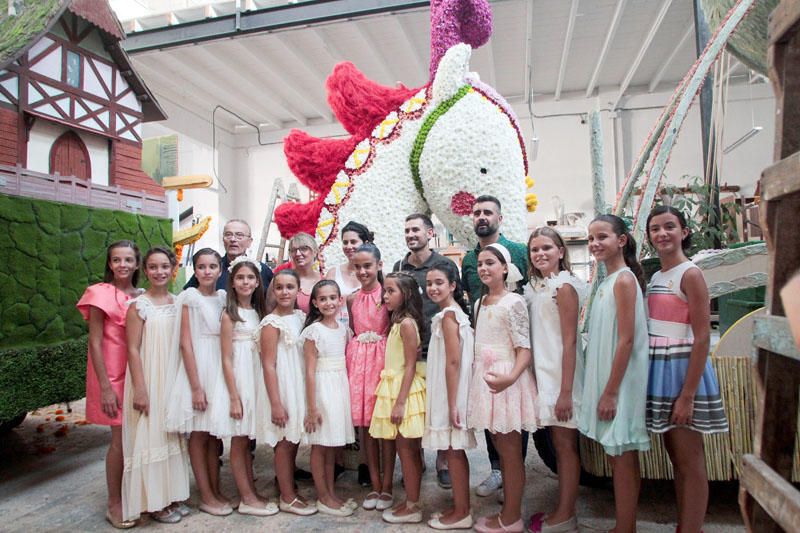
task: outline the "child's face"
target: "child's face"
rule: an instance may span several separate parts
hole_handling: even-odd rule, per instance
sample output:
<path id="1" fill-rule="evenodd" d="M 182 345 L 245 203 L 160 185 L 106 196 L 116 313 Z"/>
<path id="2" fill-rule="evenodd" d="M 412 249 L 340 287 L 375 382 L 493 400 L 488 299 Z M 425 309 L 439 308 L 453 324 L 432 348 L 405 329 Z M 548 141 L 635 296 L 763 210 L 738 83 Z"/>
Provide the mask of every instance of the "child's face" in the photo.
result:
<path id="1" fill-rule="evenodd" d="M 492 252 L 486 251 L 482 251 L 478 256 L 477 269 L 480 280 L 488 287 L 490 287 L 504 284 L 505 275 L 508 271 L 507 265 L 501 262 Z"/>
<path id="2" fill-rule="evenodd" d="M 659 255 L 672 253 L 682 250 L 682 241 L 688 234 L 688 228 L 682 228 L 679 220 L 673 213 L 664 213 L 653 217 L 650 221 L 648 228 L 648 236 L 651 243 Z"/>
<path id="3" fill-rule="evenodd" d="M 252 295 L 255 290 L 259 287 L 260 283 L 259 275 L 254 270 L 248 266 L 244 266 L 237 270 L 233 276 L 232 286 L 237 295 L 241 297 L 248 297 Z"/>
<path id="4" fill-rule="evenodd" d="M 401 306 L 404 298 L 401 290 L 395 278 L 389 278 L 385 280 L 384 287 L 384 302 L 389 311 L 393 311 Z"/>
<path id="5" fill-rule="evenodd" d="M 145 272 L 151 287 L 164 287 L 170 282 L 174 268 L 167 255 L 160 253 L 154 253 L 148 257 L 145 266 Z"/>
<path id="6" fill-rule="evenodd" d="M 284 275 L 279 274 L 274 277 L 272 284 L 278 307 L 284 309 L 290 309 L 294 307 L 298 292 L 299 289 L 297 281 L 294 276 L 286 274 Z"/>
<path id="7" fill-rule="evenodd" d="M 626 242 L 626 237 L 615 234 L 612 226 L 609 222 L 603 221 L 594 221 L 589 226 L 588 231 L 589 251 L 594 256 L 597 261 L 606 261 L 615 257 L 620 254 L 622 249 Z"/>
<path id="8" fill-rule="evenodd" d="M 112 272 L 116 281 L 125 281 L 131 278 L 138 267 L 135 252 L 132 248 L 124 247 L 116 247 L 111 250 L 108 265 Z"/>
<path id="9" fill-rule="evenodd" d="M 323 317 L 327 318 L 332 317 L 338 314 L 341 304 L 341 295 L 336 287 L 329 285 L 319 288 L 313 301 L 314 306 L 318 308 Z"/>
<path id="10" fill-rule="evenodd" d="M 456 286 L 455 282 L 450 282 L 446 274 L 439 270 L 431 270 L 427 273 L 426 280 L 426 292 L 431 301 L 439 305 L 447 303 L 455 290 Z"/>
<path id="11" fill-rule="evenodd" d="M 214 287 L 221 273 L 220 270 L 220 264 L 215 255 L 206 254 L 199 257 L 195 265 L 195 275 L 199 285 L 202 288 L 209 288 Z"/>
<path id="12" fill-rule="evenodd" d="M 537 268 L 545 277 L 551 274 L 559 272 L 559 261 L 564 257 L 564 252 L 563 248 L 559 248 L 551 237 L 540 235 L 531 239 L 529 246 L 529 260 L 533 266 Z"/>
<path id="13" fill-rule="evenodd" d="M 370 252 L 358 252 L 353 257 L 353 263 L 357 278 L 362 286 L 369 286 L 376 280 L 378 272 L 382 267 L 382 262 L 377 260 Z"/>

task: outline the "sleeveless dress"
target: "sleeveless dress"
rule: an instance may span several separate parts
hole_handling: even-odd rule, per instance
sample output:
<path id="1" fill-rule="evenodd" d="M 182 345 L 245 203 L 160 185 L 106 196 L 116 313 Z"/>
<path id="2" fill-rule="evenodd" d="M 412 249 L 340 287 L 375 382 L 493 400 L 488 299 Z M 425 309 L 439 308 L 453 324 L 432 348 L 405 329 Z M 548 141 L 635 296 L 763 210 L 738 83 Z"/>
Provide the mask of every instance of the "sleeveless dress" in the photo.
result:
<path id="1" fill-rule="evenodd" d="M 186 500 L 189 496 L 189 471 L 186 441 L 180 434 L 166 431 L 165 420 L 169 387 L 177 371 L 177 361 L 172 358 L 175 328 L 177 317 L 176 304 L 154 305 L 146 295 L 142 295 L 131 301 L 144 323 L 140 351 L 144 379 L 149 401 L 149 415 L 144 415 L 133 408 L 133 385 L 129 372 L 126 378 L 122 432 L 124 464 L 122 484 L 122 520 L 134 520 L 142 513 L 159 511 L 174 502 Z"/>
<path id="2" fill-rule="evenodd" d="M 690 260 L 665 271 L 659 271 L 654 274 L 648 287 L 648 306 L 649 352 L 650 360 L 646 416 L 648 431 L 662 433 L 678 426 L 670 422 L 673 404 L 682 391 L 694 340 L 690 322 L 690 311 L 687 298 L 680 288 L 684 272 L 697 267 Z M 728 431 L 728 424 L 716 375 L 708 357 L 695 395 L 692 421 L 688 428 L 703 433 L 719 433 Z"/>
<path id="3" fill-rule="evenodd" d="M 129 297 L 110 283 L 98 283 L 88 287 L 76 305 L 84 320 L 89 321 L 90 307 L 96 307 L 104 313 L 103 334 L 101 343 L 106 373 L 110 381 L 112 389 L 121 402 L 124 398 L 124 386 L 127 368 L 126 319 Z M 120 426 L 122 422 L 122 411 L 118 410 L 116 418 L 109 418 L 102 410 L 102 394 L 91 356 L 87 352 L 86 395 L 86 419 L 93 424 Z"/>
<path id="4" fill-rule="evenodd" d="M 648 339 L 643 298 L 638 283 L 636 283 L 635 326 L 633 346 L 625 373 L 619 387 L 616 414 L 612 421 L 599 421 L 597 413 L 598 402 L 609 379 L 618 340 L 617 308 L 614 293 L 614 285 L 620 275 L 634 276 L 629 268 L 622 268 L 607 277 L 598 287 L 589 320 L 588 339 L 585 364 L 584 385 L 578 422 L 579 432 L 600 443 L 608 455 L 617 456 L 632 450 L 646 451 L 650 449 L 650 442 L 645 423 L 648 365 Z"/>
<path id="5" fill-rule="evenodd" d="M 584 374 L 584 357 L 581 337 L 576 330 L 576 363 L 572 387 L 573 417 L 569 421 L 561 422 L 556 418 L 555 407 L 562 387 L 562 357 L 563 349 L 559 311 L 556 301 L 556 292 L 566 283 L 574 288 L 578 296 L 578 313 L 584 304 L 588 291 L 588 285 L 567 271 L 562 271 L 555 275 L 545 279 L 533 278 L 524 287 L 524 297 L 527 302 L 530 320 L 531 339 L 533 347 L 533 362 L 538 394 L 538 418 L 540 426 L 557 426 L 569 428 L 576 428 L 582 393 Z"/>
<path id="6" fill-rule="evenodd" d="M 536 402 L 537 391 L 530 368 L 526 368 L 515 382 L 500 393 L 493 394 L 484 378 L 489 370 L 501 375 L 510 373 L 514 366 L 516 357 L 515 348 L 530 348 L 528 314 L 524 299 L 518 294 L 508 292 L 495 304 L 483 304 L 477 317 L 475 337 L 475 356 L 469 392 L 467 423 L 469 427 L 479 430 L 488 430 L 492 433 L 505 433 L 537 430 Z"/>
<path id="7" fill-rule="evenodd" d="M 331 329 L 318 321 L 305 328 L 299 338 L 303 343 L 307 340 L 313 341 L 317 350 L 315 378 L 315 391 L 316 407 L 322 418 L 322 423 L 314 432 L 305 434 L 308 444 L 336 447 L 355 442 L 355 436 L 349 403 L 348 380 L 344 353 L 350 332 L 339 323 L 337 329 Z"/>
<path id="8" fill-rule="evenodd" d="M 405 369 L 405 361 L 403 343 L 400 333 L 400 322 L 392 326 L 386 343 L 385 366 L 380 375 L 380 382 L 376 391 L 376 401 L 369 430 L 370 434 L 373 438 L 395 440 L 398 434 L 405 438 L 421 438 L 425 430 L 425 411 L 426 401 L 425 378 L 424 371 L 425 365 L 422 361 L 416 363 L 415 373 L 406 400 L 404 416 L 401 424 L 396 425 L 391 422 L 391 412 L 399 395 Z M 414 324 L 418 344 L 421 339 L 415 322 Z"/>
<path id="9" fill-rule="evenodd" d="M 230 416 L 230 398 L 228 389 L 225 382 L 217 389 L 214 400 L 214 408 L 212 412 L 213 426 L 211 433 L 218 437 L 247 436 L 252 439 L 256 439 L 256 379 L 263 381 L 263 373 L 257 350 L 255 336 L 259 321 L 257 310 L 239 308 L 238 312 L 243 321 L 234 321 L 232 357 L 233 361 L 233 372 L 237 389 L 242 404 L 243 416 L 238 421 Z"/>
<path id="10" fill-rule="evenodd" d="M 176 329 L 176 342 L 173 349 L 177 350 L 178 369 L 167 410 L 166 426 L 168 430 L 189 433 L 193 431 L 208 432 L 212 429 L 212 414 L 213 404 L 218 388 L 225 386 L 221 363 L 220 330 L 221 313 L 225 304 L 226 292 L 220 289 L 210 296 L 204 296 L 195 288 L 188 288 L 179 294 L 176 299 L 177 312 Z M 185 369 L 179 346 L 182 311 L 184 305 L 188 310 L 193 352 L 196 364 L 199 382 L 205 393 L 208 404 L 205 411 L 195 411 L 193 407 L 191 386 Z"/>
<path id="11" fill-rule="evenodd" d="M 257 395 L 256 406 L 256 441 L 264 442 L 273 447 L 283 439 L 298 444 L 303 440 L 303 425 L 306 412 L 305 383 L 305 369 L 302 342 L 299 338 L 305 318 L 305 312 L 295 309 L 291 315 L 282 316 L 272 313 L 263 318 L 256 331 L 257 345 L 260 350 L 260 333 L 265 326 L 272 326 L 279 330 L 276 359 L 276 369 L 279 398 L 289 418 L 284 428 L 272 424 L 272 408 L 262 371 L 255 379 Z"/>
<path id="12" fill-rule="evenodd" d="M 296 302 L 298 307 L 303 313 L 308 314 L 310 310 L 310 293 L 306 294 L 301 287 L 298 291 Z"/>
<path id="13" fill-rule="evenodd" d="M 362 290 L 356 292 L 351 307 L 354 336 L 348 343 L 346 351 L 347 372 L 349 381 L 351 410 L 353 425 L 360 427 L 369 427 L 376 399 L 375 393 L 384 365 L 386 346 L 386 337 L 389 327 L 389 316 L 388 311 L 382 301 L 382 288 L 379 284 L 369 293 Z"/>
<path id="14" fill-rule="evenodd" d="M 453 449 L 458 450 L 474 448 L 477 444 L 474 431 L 467 428 L 467 405 L 474 353 L 474 334 L 468 317 L 459 306 L 450 306 L 433 316 L 431 323 L 431 332 L 426 369 L 426 425 L 421 446 L 426 449 L 441 450 Z M 456 404 L 462 427 L 461 430 L 450 425 L 450 420 L 446 373 L 447 364 L 444 337 L 442 329 L 442 321 L 447 313 L 452 313 L 457 321 L 459 330 L 461 360 Z"/>

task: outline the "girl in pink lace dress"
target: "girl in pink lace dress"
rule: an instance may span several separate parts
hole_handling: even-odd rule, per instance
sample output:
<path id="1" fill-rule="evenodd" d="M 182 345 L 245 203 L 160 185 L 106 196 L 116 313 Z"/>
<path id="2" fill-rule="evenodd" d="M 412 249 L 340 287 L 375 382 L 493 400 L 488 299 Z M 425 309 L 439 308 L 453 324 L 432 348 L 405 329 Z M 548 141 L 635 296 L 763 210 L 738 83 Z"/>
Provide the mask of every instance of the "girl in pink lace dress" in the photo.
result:
<path id="1" fill-rule="evenodd" d="M 380 458 L 378 444 L 368 433 L 376 398 L 375 392 L 384 366 L 386 339 L 389 327 L 389 314 L 382 301 L 382 263 L 379 249 L 374 244 L 368 243 L 361 246 L 353 256 L 353 264 L 362 287 L 347 299 L 354 337 L 349 341 L 346 351 L 346 363 L 350 389 L 351 411 L 354 426 L 360 428 L 361 445 L 366 454 L 372 488 L 363 505 L 365 509 L 386 509 L 392 505 L 392 485 L 382 486 L 379 467 Z M 390 464 L 390 472 L 394 467 L 394 445 L 387 440 L 384 449 L 384 469 Z"/>
<path id="2" fill-rule="evenodd" d="M 469 395 L 467 419 L 469 427 L 480 430 L 489 430 L 501 460 L 504 500 L 501 512 L 497 515 L 480 518 L 475 526 L 477 532 L 523 532 L 524 526 L 521 517 L 521 502 L 525 479 L 520 436 L 521 430 L 533 431 L 537 429 L 535 400 L 537 394 L 530 367 L 531 360 L 530 337 L 527 306 L 522 296 L 508 291 L 505 284 L 521 280 L 521 275 L 511 260 L 509 251 L 502 245 L 495 243 L 484 248 L 478 255 L 477 268 L 481 280 L 487 288 L 475 308 L 475 356 Z"/>

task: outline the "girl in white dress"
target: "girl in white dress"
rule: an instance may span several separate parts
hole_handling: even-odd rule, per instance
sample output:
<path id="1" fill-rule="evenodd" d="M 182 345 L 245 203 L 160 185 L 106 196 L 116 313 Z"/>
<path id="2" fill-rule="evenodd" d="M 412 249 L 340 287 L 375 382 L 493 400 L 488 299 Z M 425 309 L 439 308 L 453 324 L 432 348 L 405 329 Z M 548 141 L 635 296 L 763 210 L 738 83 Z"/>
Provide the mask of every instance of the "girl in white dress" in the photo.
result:
<path id="1" fill-rule="evenodd" d="M 427 524 L 434 529 L 470 529 L 473 523 L 470 511 L 469 478 L 469 465 L 465 450 L 476 447 L 476 439 L 473 431 L 466 427 L 468 391 L 474 353 L 474 334 L 470 324 L 467 305 L 456 268 L 452 263 L 442 261 L 431 266 L 426 276 L 428 297 L 442 310 L 432 318 L 430 343 L 428 349 L 427 369 L 426 424 L 421 446 L 425 449 L 445 450 L 448 467 L 452 478 L 453 508 L 433 517 Z"/>
<path id="2" fill-rule="evenodd" d="M 538 406 L 539 424 L 549 428 L 557 459 L 559 484 L 559 501 L 556 509 L 551 514 L 537 513 L 530 517 L 528 528 L 531 533 L 550 532 L 576 533 L 578 529 L 575 508 L 580 478 L 580 459 L 578 451 L 577 417 L 583 385 L 583 350 L 578 338 L 579 314 L 587 295 L 587 284 L 574 276 L 571 271 L 567 249 L 561 236 L 553 228 L 541 227 L 532 233 L 528 242 L 528 250 L 530 270 L 529 282 L 524 289 L 524 297 L 528 306 L 535 375 L 538 391 Z"/>
<path id="3" fill-rule="evenodd" d="M 122 429 L 124 466 L 122 486 L 122 520 L 137 520 L 142 512 L 149 512 L 154 520 L 169 523 L 181 521 L 181 513 L 171 505 L 189 498 L 188 466 L 185 441 L 178 433 L 171 433 L 166 430 L 165 423 L 169 387 L 173 383 L 177 370 L 177 355 L 174 349 L 177 315 L 174 297 L 166 290 L 178 261 L 170 249 L 155 247 L 148 251 L 142 264 L 151 287 L 145 293 L 133 300 L 126 317 L 129 370 L 126 377 L 123 410 L 123 424 Z"/>
<path id="4" fill-rule="evenodd" d="M 308 442 L 312 444 L 311 457 L 311 468 L 317 493 L 317 509 L 321 512 L 337 516 L 350 516 L 358 505 L 351 499 L 344 501 L 337 496 L 334 485 L 335 456 L 337 449 L 355 440 L 350 407 L 349 386 L 345 361 L 345 348 L 350 336 L 350 330 L 338 322 L 337 318 L 343 303 L 338 285 L 333 280 L 322 280 L 313 287 L 311 295 L 310 311 L 305 323 L 305 328 L 300 337 L 302 341 L 306 368 L 306 398 L 307 412 L 304 423 Z"/>
<path id="5" fill-rule="evenodd" d="M 219 437 L 231 437 L 230 461 L 235 482 L 241 498 L 238 510 L 240 514 L 267 516 L 278 512 L 277 505 L 258 496 L 255 489 L 252 473 L 252 458 L 249 448 L 249 441 L 256 438 L 256 377 L 262 376 L 261 364 L 257 352 L 256 337 L 258 325 L 265 313 L 265 296 L 261 286 L 260 267 L 255 261 L 245 256 L 240 256 L 231 262 L 227 286 L 226 305 L 222 315 L 221 338 L 222 364 L 225 386 L 219 387 L 216 395 L 213 416 L 216 427 L 213 433 Z"/>
<path id="6" fill-rule="evenodd" d="M 222 442 L 209 434 L 212 427 L 211 406 L 217 387 L 224 387 L 219 339 L 221 314 L 225 301 L 225 291 L 214 289 L 220 274 L 221 256 L 212 248 L 204 248 L 195 253 L 192 259 L 198 287 L 185 289 L 176 299 L 179 319 L 177 337 L 180 341 L 174 348 L 179 350 L 177 375 L 170 397 L 167 413 L 166 426 L 168 430 L 189 434 L 189 455 L 201 502 L 198 507 L 201 511 L 218 516 L 228 515 L 233 511 L 219 490 L 219 450 Z"/>
<path id="7" fill-rule="evenodd" d="M 259 325 L 259 344 L 264 378 L 258 382 L 257 417 L 257 441 L 264 441 L 275 449 L 274 464 L 280 496 L 278 501 L 280 510 L 300 515 L 308 515 L 316 512 L 316 508 L 307 504 L 296 492 L 294 484 L 295 461 L 298 445 L 303 440 L 303 424 L 306 411 L 305 406 L 304 363 L 301 343 L 299 338 L 305 319 L 305 313 L 296 307 L 300 283 L 299 277 L 294 270 L 285 269 L 275 274 L 269 289 L 273 294 L 267 297 L 277 303 L 272 313 L 266 316 Z"/>

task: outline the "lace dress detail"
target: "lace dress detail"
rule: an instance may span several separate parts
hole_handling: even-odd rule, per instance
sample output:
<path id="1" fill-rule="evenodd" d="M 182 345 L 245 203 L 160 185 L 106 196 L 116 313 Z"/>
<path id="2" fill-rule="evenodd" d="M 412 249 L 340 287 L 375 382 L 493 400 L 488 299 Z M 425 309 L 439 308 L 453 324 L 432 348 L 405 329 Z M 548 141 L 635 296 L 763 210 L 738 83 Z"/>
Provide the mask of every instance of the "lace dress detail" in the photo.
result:
<path id="1" fill-rule="evenodd" d="M 500 375 L 509 374 L 513 369 L 516 357 L 515 348 L 530 348 L 528 317 L 527 307 L 522 297 L 514 293 L 507 293 L 495 304 L 481 306 L 475 333 L 475 355 L 469 393 L 467 422 L 469 427 L 479 430 L 487 429 L 493 433 L 506 433 L 523 430 L 534 431 L 538 428 L 535 405 L 537 393 L 530 368 L 526 368 L 515 382 L 500 393 L 493 394 L 484 378 L 489 371 Z"/>
<path id="2" fill-rule="evenodd" d="M 254 333 L 256 344 L 260 350 L 260 336 L 264 327 L 271 326 L 279 331 L 276 358 L 276 369 L 279 400 L 289 416 L 285 427 L 281 428 L 272 423 L 272 409 L 263 374 L 256 377 L 256 419 L 257 441 L 264 442 L 273 447 L 283 439 L 297 444 L 305 441 L 303 437 L 303 424 L 306 412 L 305 389 L 305 368 L 303 352 L 303 343 L 300 336 L 305 318 L 305 312 L 296 309 L 291 315 L 283 316 L 272 314 L 265 316 Z"/>
<path id="3" fill-rule="evenodd" d="M 140 351 L 144 381 L 149 401 L 149 415 L 144 415 L 133 408 L 133 385 L 129 372 L 126 378 L 122 430 L 124 465 L 122 488 L 122 512 L 124 520 L 137 519 L 141 513 L 158 511 L 176 501 L 182 501 L 189 498 L 188 456 L 184 439 L 177 433 L 167 432 L 165 423 L 169 388 L 174 381 L 177 368 L 174 349 L 177 314 L 176 304 L 154 305 L 145 294 L 131 301 L 139 315 L 144 321 Z"/>

